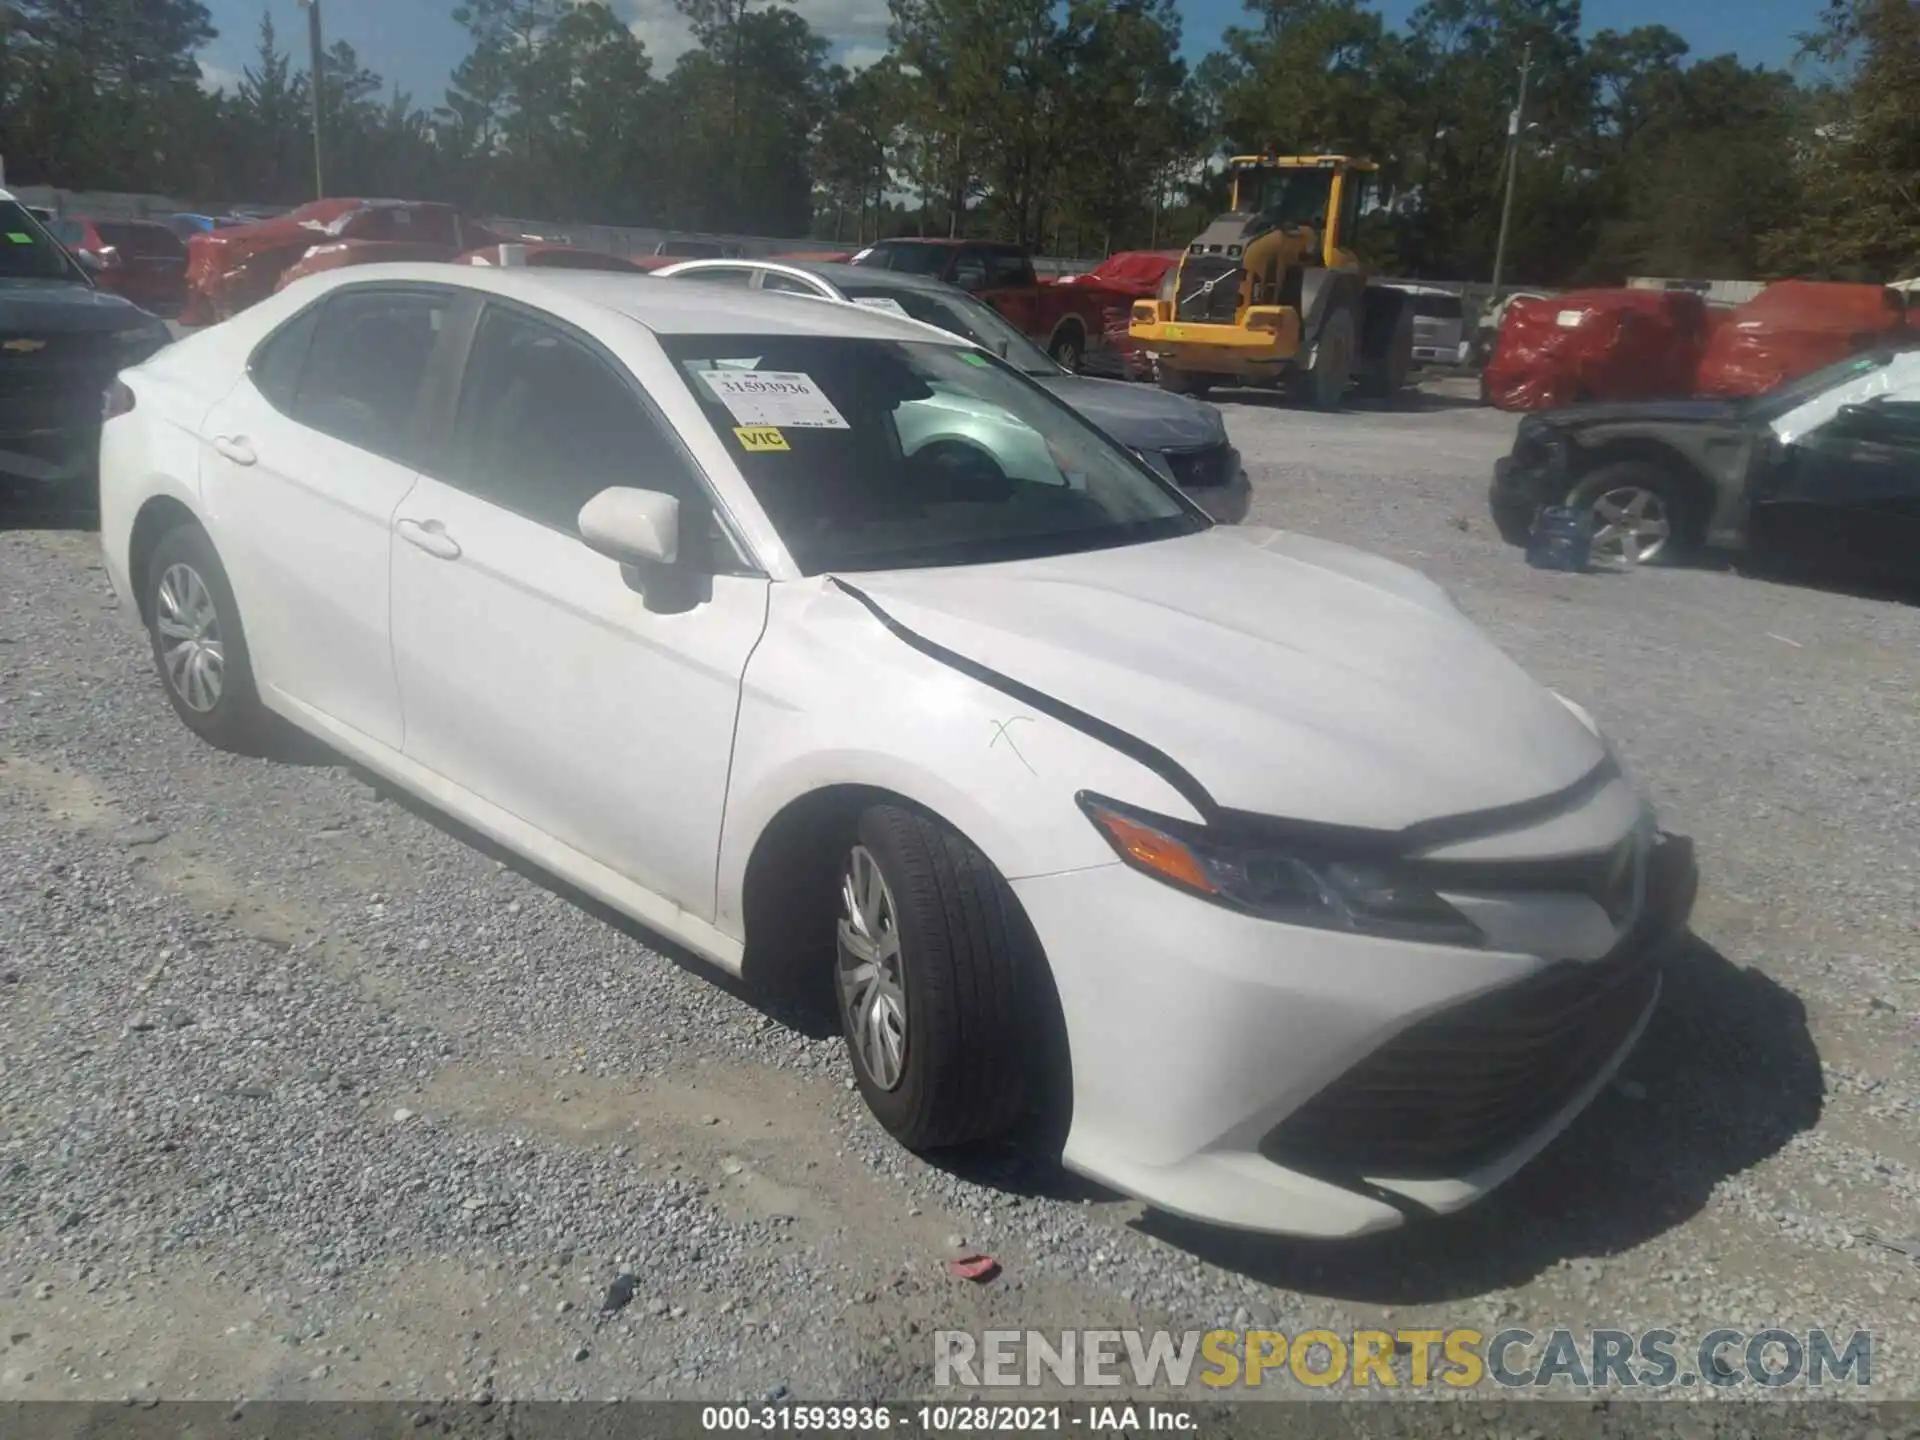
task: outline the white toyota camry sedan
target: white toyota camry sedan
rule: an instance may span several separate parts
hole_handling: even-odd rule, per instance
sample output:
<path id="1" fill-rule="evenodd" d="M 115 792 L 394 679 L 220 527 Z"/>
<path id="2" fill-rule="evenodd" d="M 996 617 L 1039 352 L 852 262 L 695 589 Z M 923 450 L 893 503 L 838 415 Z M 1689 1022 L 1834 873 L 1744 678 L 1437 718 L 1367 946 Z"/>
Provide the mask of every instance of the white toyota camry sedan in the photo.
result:
<path id="1" fill-rule="evenodd" d="M 112 583 L 148 632 L 161 685 L 181 720 L 212 744 L 249 750 L 284 720 L 722 969 L 764 981 L 832 983 L 859 1087 L 885 1129 L 917 1150 L 990 1139 L 1060 1104 L 1066 1165 L 1172 1212 L 1249 1229 L 1350 1236 L 1470 1204 L 1545 1147 L 1601 1088 L 1645 1027 L 1696 885 L 1690 844 L 1662 833 L 1586 712 L 1534 683 L 1417 572 L 1302 534 L 1215 526 L 1174 486 L 993 354 L 887 313 L 601 273 L 368 266 L 312 278 L 124 373 L 107 399 L 101 532 Z"/>

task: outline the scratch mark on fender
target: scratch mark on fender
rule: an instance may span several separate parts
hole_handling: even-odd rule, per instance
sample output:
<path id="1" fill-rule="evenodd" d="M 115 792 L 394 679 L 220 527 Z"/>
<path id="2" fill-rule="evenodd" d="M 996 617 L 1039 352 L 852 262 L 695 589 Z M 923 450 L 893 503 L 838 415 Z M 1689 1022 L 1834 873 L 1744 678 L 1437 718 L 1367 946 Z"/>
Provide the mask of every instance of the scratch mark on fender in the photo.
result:
<path id="1" fill-rule="evenodd" d="M 1037 777 L 1037 772 L 1018 747 L 1017 743 L 1010 732 L 1012 726 L 1023 721 L 1032 722 L 1034 717 L 1027 715 L 1017 715 L 1006 720 L 991 722 L 995 733 L 989 744 L 990 749 L 1004 739 L 1021 764 Z"/>

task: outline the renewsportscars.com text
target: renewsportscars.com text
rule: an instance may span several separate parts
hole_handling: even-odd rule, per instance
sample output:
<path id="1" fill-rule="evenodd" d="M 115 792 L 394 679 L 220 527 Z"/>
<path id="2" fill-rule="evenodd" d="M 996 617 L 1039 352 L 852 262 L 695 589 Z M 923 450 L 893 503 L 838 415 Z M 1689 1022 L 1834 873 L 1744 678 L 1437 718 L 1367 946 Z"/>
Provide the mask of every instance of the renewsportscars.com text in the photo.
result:
<path id="1" fill-rule="evenodd" d="M 1533 1331 L 1516 1328 L 1490 1332 L 1468 1329 L 1355 1330 L 1156 1332 L 1111 1330 L 934 1332 L 935 1385 L 966 1388 L 1065 1386 L 1241 1392 L 1289 1387 L 1370 1389 L 1475 1388 L 1607 1390 L 1713 1387 L 1865 1387 L 1872 1383 L 1872 1335 L 1864 1331 L 1712 1330 L 1690 1338 L 1671 1330 Z"/>

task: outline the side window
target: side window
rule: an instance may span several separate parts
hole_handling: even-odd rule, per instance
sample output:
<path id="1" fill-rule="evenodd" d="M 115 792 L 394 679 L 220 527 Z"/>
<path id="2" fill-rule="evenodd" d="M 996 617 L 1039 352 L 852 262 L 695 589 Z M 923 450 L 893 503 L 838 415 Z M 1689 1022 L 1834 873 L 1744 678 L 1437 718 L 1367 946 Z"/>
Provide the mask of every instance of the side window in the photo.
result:
<path id="1" fill-rule="evenodd" d="M 336 293 L 324 306 L 302 369 L 291 415 L 300 422 L 350 444 L 407 464 L 415 452 L 417 404 L 430 362 L 452 303 L 450 296 L 419 292 L 349 290 Z"/>
<path id="2" fill-rule="evenodd" d="M 590 349 L 553 327 L 504 308 L 491 308 L 482 319 L 469 360 L 453 437 L 451 481 L 476 495 L 564 533 L 576 534 L 578 510 L 595 494 L 614 485 L 659 490 L 690 500 L 702 495 L 674 441 L 646 409 L 625 378 Z"/>
<path id="3" fill-rule="evenodd" d="M 974 290 L 986 288 L 988 281 L 988 269 L 985 254 L 977 248 L 964 248 L 956 259 L 952 275 L 952 283 L 963 289 Z"/>
<path id="4" fill-rule="evenodd" d="M 796 294 L 819 297 L 820 291 L 808 283 L 787 275 L 770 272 L 762 272 L 760 288 L 765 291 Z"/>
<path id="5" fill-rule="evenodd" d="M 748 288 L 755 272 L 745 267 L 728 266 L 722 267 L 716 266 L 692 271 L 676 278 L 712 285 L 724 285 L 736 288 Z"/>
<path id="6" fill-rule="evenodd" d="M 1030 262 L 1026 256 L 1016 251 L 998 250 L 989 253 L 988 276 L 988 286 L 1018 287 L 1032 285 L 1035 281 Z"/>
<path id="7" fill-rule="evenodd" d="M 256 349 L 249 363 L 249 373 L 256 389 L 278 410 L 289 415 L 293 413 L 301 374 L 325 305 L 312 307 L 281 327 Z"/>
<path id="8" fill-rule="evenodd" d="M 55 239 L 68 248 L 80 247 L 84 240 L 83 228 L 79 223 L 71 220 L 61 220 L 53 223 L 50 229 Z"/>

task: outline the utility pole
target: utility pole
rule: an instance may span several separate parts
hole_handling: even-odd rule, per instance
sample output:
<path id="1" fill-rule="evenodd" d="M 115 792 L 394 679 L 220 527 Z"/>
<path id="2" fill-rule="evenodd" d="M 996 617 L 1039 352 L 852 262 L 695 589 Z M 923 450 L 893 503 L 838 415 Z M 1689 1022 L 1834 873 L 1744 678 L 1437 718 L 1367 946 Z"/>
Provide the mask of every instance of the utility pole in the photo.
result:
<path id="1" fill-rule="evenodd" d="M 314 185 L 316 199 L 325 198 L 323 154 L 323 42 L 320 0 L 299 0 L 300 5 L 308 11 L 310 56 L 310 92 L 313 141 Z"/>
<path id="2" fill-rule="evenodd" d="M 1521 140 L 1524 132 L 1524 117 L 1531 58 L 1531 43 L 1524 47 L 1519 80 L 1518 101 L 1510 116 L 1506 181 L 1501 220 L 1492 275 L 1490 305 L 1498 302 L 1509 234 Z"/>

